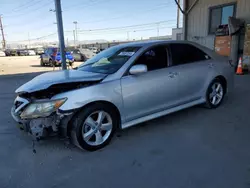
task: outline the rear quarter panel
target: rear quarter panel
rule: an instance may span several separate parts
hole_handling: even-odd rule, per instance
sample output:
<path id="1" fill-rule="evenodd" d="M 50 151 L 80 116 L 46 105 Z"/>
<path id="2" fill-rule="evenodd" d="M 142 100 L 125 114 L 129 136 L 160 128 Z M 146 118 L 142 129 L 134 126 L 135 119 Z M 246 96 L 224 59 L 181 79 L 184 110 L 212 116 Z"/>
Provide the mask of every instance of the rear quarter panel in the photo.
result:
<path id="1" fill-rule="evenodd" d="M 232 89 L 233 91 L 234 83 L 234 68 L 230 66 L 230 64 L 226 61 L 222 59 L 214 59 L 210 61 L 213 65 L 214 67 L 209 69 L 208 79 L 207 80 L 204 89 L 204 97 L 205 97 L 207 89 L 209 85 L 215 78 L 219 76 L 223 76 L 226 79 L 227 83 L 227 93 L 231 93 Z"/>
<path id="2" fill-rule="evenodd" d="M 213 80 L 215 78 L 218 76 L 224 76 L 227 82 L 227 92 L 230 93 L 231 93 L 234 87 L 234 67 L 233 67 L 229 64 L 228 57 L 226 57 L 219 55 L 212 50 L 206 47 L 196 44 L 195 44 L 196 46 L 205 52 L 212 58 L 210 61 L 214 66 L 213 69 L 209 69 L 208 79 L 203 90 L 206 91 L 208 86 Z"/>

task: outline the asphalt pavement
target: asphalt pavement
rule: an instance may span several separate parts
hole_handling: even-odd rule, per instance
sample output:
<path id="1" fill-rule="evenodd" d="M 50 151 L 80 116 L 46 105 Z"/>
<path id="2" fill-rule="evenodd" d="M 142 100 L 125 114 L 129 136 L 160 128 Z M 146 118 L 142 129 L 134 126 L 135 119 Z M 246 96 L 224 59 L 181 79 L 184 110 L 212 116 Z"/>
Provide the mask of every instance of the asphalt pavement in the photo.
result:
<path id="1" fill-rule="evenodd" d="M 62 140 L 56 138 L 41 142 L 35 145 L 36 153 L 32 153 L 32 140 L 28 135 L 18 129 L 10 114 L 10 110 L 15 96 L 14 92 L 17 87 L 29 80 L 38 73 L 0 76 L 0 188 L 58 188 L 80 187 L 93 188 L 199 188 L 250 188 L 250 85 L 250 76 L 235 76 L 235 91 L 226 98 L 222 106 L 217 109 L 211 110 L 200 107 L 196 107 L 172 114 L 125 130 L 116 136 L 109 146 L 99 151 L 93 152 L 82 151 Z"/>

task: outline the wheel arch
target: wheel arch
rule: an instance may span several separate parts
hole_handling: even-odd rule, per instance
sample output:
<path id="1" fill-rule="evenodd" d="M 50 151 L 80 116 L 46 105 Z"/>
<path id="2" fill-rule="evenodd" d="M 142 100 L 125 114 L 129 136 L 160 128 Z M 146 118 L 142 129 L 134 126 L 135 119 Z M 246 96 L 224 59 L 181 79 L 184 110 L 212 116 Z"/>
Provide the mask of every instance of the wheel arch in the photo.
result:
<path id="1" fill-rule="evenodd" d="M 109 101 L 101 100 L 96 100 L 98 101 L 93 101 L 88 103 L 81 107 L 76 110 L 76 111 L 69 121 L 67 127 L 67 133 L 68 137 L 72 128 L 72 122 L 75 116 L 83 110 L 88 107 L 92 105 L 100 104 L 104 104 L 110 106 L 115 112 L 118 117 L 119 125 L 120 126 L 116 128 L 120 129 L 121 127 L 121 114 L 119 109 L 116 105 Z"/>
<path id="2" fill-rule="evenodd" d="M 222 75 L 218 75 L 220 76 L 216 76 L 214 79 L 214 80 L 217 79 L 221 80 L 222 82 L 223 88 L 225 91 L 226 94 L 227 90 L 227 82 L 226 78 Z"/>

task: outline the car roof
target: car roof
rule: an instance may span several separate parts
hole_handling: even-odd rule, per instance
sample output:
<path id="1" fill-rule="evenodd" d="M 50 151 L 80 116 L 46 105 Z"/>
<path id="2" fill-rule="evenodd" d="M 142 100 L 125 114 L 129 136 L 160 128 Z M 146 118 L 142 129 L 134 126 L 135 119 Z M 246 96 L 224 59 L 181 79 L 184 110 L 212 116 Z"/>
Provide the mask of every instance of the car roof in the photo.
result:
<path id="1" fill-rule="evenodd" d="M 142 41 L 132 42 L 120 44 L 118 44 L 125 47 L 128 46 L 126 47 L 133 46 L 141 46 L 139 47 L 146 46 L 156 45 L 160 44 L 158 45 L 163 44 L 189 44 L 196 45 L 198 44 L 193 42 L 181 40 L 149 40 L 147 41 Z"/>
<path id="2" fill-rule="evenodd" d="M 133 42 L 125 43 L 117 45 L 117 46 L 124 47 L 149 47 L 157 45 L 166 44 L 189 44 L 194 46 L 202 50 L 210 55 L 211 55 L 215 56 L 213 51 L 210 49 L 197 43 L 189 41 L 183 40 L 147 40 L 149 41 L 145 41 Z"/>

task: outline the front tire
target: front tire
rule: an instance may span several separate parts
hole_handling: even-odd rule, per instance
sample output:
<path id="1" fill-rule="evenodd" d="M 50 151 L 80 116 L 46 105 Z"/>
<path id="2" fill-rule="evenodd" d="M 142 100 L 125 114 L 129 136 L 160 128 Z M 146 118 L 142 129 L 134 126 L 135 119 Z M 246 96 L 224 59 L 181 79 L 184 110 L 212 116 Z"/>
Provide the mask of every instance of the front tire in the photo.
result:
<path id="1" fill-rule="evenodd" d="M 42 67 L 45 66 L 43 59 L 41 57 L 40 64 Z"/>
<path id="2" fill-rule="evenodd" d="M 54 67 L 55 65 L 55 63 L 51 60 L 53 59 L 49 59 L 49 66 Z"/>
<path id="3" fill-rule="evenodd" d="M 212 108 L 216 108 L 220 106 L 224 98 L 226 92 L 226 88 L 224 86 L 223 82 L 219 79 L 215 79 L 209 86 L 206 93 L 206 107 L 212 109 Z"/>
<path id="4" fill-rule="evenodd" d="M 71 141 L 77 146 L 82 149 L 90 151 L 94 151 L 102 148 L 109 144 L 115 132 L 115 131 L 119 124 L 119 120 L 117 115 L 114 109 L 108 105 L 102 104 L 103 103 L 99 103 L 88 106 L 81 111 L 74 117 L 72 122 L 71 137 Z"/>

